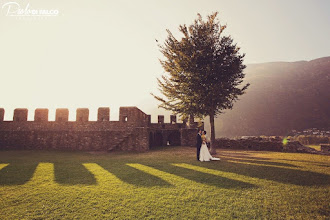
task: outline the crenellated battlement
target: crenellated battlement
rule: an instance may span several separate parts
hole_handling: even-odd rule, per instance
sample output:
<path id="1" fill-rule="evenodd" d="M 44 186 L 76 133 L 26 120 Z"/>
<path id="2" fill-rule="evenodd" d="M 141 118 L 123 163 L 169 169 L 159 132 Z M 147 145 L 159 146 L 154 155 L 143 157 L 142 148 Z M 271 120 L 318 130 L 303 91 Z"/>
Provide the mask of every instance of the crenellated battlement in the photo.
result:
<path id="1" fill-rule="evenodd" d="M 47 109 L 39 109 L 41 108 L 35 110 L 34 121 L 39 122 L 47 122 L 48 120 L 49 110 Z"/>
<path id="2" fill-rule="evenodd" d="M 110 121 L 110 108 L 106 107 L 99 107 L 97 115 L 97 121 L 89 121 L 90 112 L 88 108 L 80 108 L 76 109 L 76 121 L 69 121 L 70 110 L 66 108 L 56 108 L 55 121 L 49 121 L 49 110 L 45 108 L 38 108 L 34 110 L 34 121 L 28 121 L 28 109 L 24 108 L 18 108 L 14 110 L 13 121 L 4 121 L 5 110 L 0 107 L 0 149 L 60 149 L 83 150 L 147 150 L 155 146 L 176 145 L 194 145 L 196 131 L 198 124 L 191 120 L 178 123 L 176 115 L 171 115 L 169 123 L 165 123 L 164 119 L 164 115 L 158 115 L 158 123 L 151 123 L 151 115 L 148 115 L 136 107 L 119 107 L 119 121 Z"/>
<path id="3" fill-rule="evenodd" d="M 146 114 L 136 107 L 119 107 L 119 121 L 124 122 L 146 122 L 151 123 L 151 115 Z M 34 112 L 34 120 L 32 121 L 39 122 L 49 122 L 49 110 L 46 108 L 37 108 Z M 24 122 L 28 121 L 28 108 L 18 108 L 14 110 L 13 121 L 18 122 Z M 55 122 L 68 122 L 69 118 L 70 112 L 68 108 L 57 108 L 55 115 Z M 103 122 L 110 121 L 110 107 L 99 107 L 97 114 L 97 122 Z M 89 108 L 76 108 L 76 122 L 89 122 Z M 5 112 L 4 108 L 0 108 L 0 122 L 4 121 Z M 176 124 L 177 120 L 175 115 L 170 115 L 170 124 Z M 164 124 L 164 115 L 158 115 L 158 123 Z"/>

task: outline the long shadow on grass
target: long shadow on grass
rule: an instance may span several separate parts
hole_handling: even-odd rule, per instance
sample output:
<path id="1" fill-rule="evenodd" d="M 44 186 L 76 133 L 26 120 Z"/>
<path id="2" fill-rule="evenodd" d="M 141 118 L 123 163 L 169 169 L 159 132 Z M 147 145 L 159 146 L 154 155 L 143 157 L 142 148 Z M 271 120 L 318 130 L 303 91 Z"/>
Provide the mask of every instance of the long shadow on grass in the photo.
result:
<path id="1" fill-rule="evenodd" d="M 301 160 L 285 159 L 277 159 L 280 160 L 287 161 L 296 162 L 307 163 L 317 165 L 324 166 L 328 166 L 329 164 L 330 163 L 322 162 L 315 161 Z"/>
<path id="2" fill-rule="evenodd" d="M 54 163 L 54 165 L 55 181 L 60 184 L 67 185 L 76 185 L 80 184 L 87 185 L 96 185 L 96 180 L 93 174 L 91 173 L 79 162 L 74 163 L 70 162 L 70 163 L 65 162 L 61 162 L 59 163 Z"/>
<path id="3" fill-rule="evenodd" d="M 221 163 L 213 163 L 203 164 L 203 166 L 211 169 L 215 169 L 221 171 L 236 173 L 241 175 L 263 179 L 271 180 L 276 182 L 285 183 L 303 186 L 311 186 L 315 185 L 319 186 L 324 185 L 330 185 L 330 176 L 325 174 L 317 173 L 313 172 L 280 167 L 264 166 L 248 164 L 235 163 L 235 160 L 231 159 L 222 158 Z"/>
<path id="4" fill-rule="evenodd" d="M 251 164 L 252 163 L 258 163 L 263 164 L 283 166 L 294 167 L 298 167 L 298 166 L 291 164 L 279 162 L 273 162 L 269 161 L 271 160 L 270 158 L 256 157 L 249 156 L 245 156 L 235 153 L 231 154 L 225 153 L 221 153 L 220 158 L 223 154 L 223 156 L 228 157 L 232 157 L 238 160 L 249 160 Z M 293 162 L 300 162 L 312 164 L 325 167 L 329 167 L 329 165 L 327 165 L 327 163 L 315 161 L 300 160 L 286 159 L 276 158 L 276 160 L 286 161 Z M 247 162 L 249 161 L 244 161 Z"/>
<path id="5" fill-rule="evenodd" d="M 220 153 L 219 157 L 220 155 L 220 157 L 223 156 L 228 157 L 226 156 L 231 157 L 233 157 L 245 159 L 250 159 L 263 160 L 267 161 L 271 159 L 267 158 L 255 157 L 252 156 L 244 155 L 236 153 L 234 154 L 224 153 Z"/>
<path id="6" fill-rule="evenodd" d="M 33 162 L 29 163 L 17 162 L 12 162 L 7 166 L 1 169 L 0 172 L 0 185 L 22 185 L 29 181 L 32 177 L 38 164 L 39 163 Z"/>
<path id="7" fill-rule="evenodd" d="M 172 185 L 166 181 L 158 177 L 149 174 L 129 166 L 124 163 L 106 163 L 98 162 L 98 164 L 111 173 L 126 183 L 141 187 L 152 187 L 156 186 L 165 187 L 172 187 Z"/>
<path id="8" fill-rule="evenodd" d="M 265 165 L 281 166 L 288 167 L 298 167 L 298 166 L 290 164 L 278 162 L 266 161 L 261 158 L 255 158 L 251 159 L 248 157 L 240 157 L 232 156 L 229 158 L 225 158 L 228 160 L 233 160 L 243 162 L 256 164 Z"/>
<path id="9" fill-rule="evenodd" d="M 201 172 L 189 169 L 187 169 L 171 165 L 172 164 L 146 164 L 146 165 L 162 171 L 165 172 L 185 178 L 196 182 L 209 185 L 214 186 L 221 188 L 231 189 L 234 188 L 254 188 L 258 186 L 255 186 L 255 185 L 240 181 L 214 175 Z M 201 162 L 197 162 L 196 164 L 191 164 L 196 166 L 200 165 Z"/>

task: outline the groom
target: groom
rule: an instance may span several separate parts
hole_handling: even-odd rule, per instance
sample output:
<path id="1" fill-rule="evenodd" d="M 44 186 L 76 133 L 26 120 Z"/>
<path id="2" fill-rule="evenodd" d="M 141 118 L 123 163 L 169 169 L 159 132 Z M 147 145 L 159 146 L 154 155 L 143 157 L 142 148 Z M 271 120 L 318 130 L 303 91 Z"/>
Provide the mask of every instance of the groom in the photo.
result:
<path id="1" fill-rule="evenodd" d="M 198 133 L 196 139 L 197 156 L 197 158 L 198 162 L 199 161 L 200 151 L 202 143 L 202 139 L 201 134 L 202 136 L 202 130 L 200 129 L 199 128 Z"/>

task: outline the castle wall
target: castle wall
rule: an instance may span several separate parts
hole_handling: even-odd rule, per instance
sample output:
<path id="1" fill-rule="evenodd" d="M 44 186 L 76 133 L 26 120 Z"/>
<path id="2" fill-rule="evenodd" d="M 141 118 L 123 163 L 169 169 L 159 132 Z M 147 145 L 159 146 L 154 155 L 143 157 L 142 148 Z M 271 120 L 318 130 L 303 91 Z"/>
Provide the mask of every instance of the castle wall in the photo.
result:
<path id="1" fill-rule="evenodd" d="M 110 121 L 110 108 L 106 107 L 100 107 L 99 109 L 98 107 L 98 112 L 97 121 Z"/>
<path id="2" fill-rule="evenodd" d="M 133 124 L 136 126 L 147 126 L 149 123 L 149 118 L 147 114 L 146 114 L 136 107 L 120 107 L 119 114 L 119 121 L 125 123 L 129 124 Z"/>
<path id="3" fill-rule="evenodd" d="M 87 108 L 78 108 L 76 111 L 76 121 L 79 122 L 88 122 L 89 120 L 89 109 Z"/>
<path id="4" fill-rule="evenodd" d="M 96 151 L 106 151 L 129 150 L 134 150 L 141 151 L 148 150 L 149 143 L 142 138 L 146 135 L 136 136 L 142 132 L 139 129 L 130 131 L 129 130 L 95 131 L 4 131 L 0 132 L 0 149 L 10 150 L 15 149 L 25 150 L 32 149 L 73 150 Z M 135 140 L 138 136 L 139 141 L 130 141 L 128 146 L 124 141 L 128 141 L 131 139 Z"/>
<path id="5" fill-rule="evenodd" d="M 4 121 L 4 116 L 5 110 L 2 108 L 0 108 L 0 122 Z"/>
<path id="6" fill-rule="evenodd" d="M 49 111 L 48 109 L 36 109 L 35 112 L 34 121 L 39 122 L 46 122 L 48 121 L 48 117 Z"/>
<path id="7" fill-rule="evenodd" d="M 182 139 L 181 144 L 183 146 L 196 146 L 196 138 L 198 131 L 196 128 L 191 128 L 189 129 L 182 129 L 181 132 L 181 141 Z"/>
<path id="8" fill-rule="evenodd" d="M 64 108 L 60 109 L 56 109 L 55 121 L 60 122 L 67 122 L 69 118 L 69 110 L 67 108 Z"/>
<path id="9" fill-rule="evenodd" d="M 170 124 L 176 124 L 177 123 L 177 119 L 176 115 L 170 115 Z"/>
<path id="10" fill-rule="evenodd" d="M 4 115 L 4 110 L 0 108 L 0 149 L 44 149 L 75 150 L 98 151 L 115 151 L 119 150 L 130 151 L 145 151 L 155 146 L 164 146 L 168 145 L 177 146 L 181 145 L 188 146 L 194 146 L 195 136 L 198 129 L 187 129 L 186 124 L 180 123 L 176 123 L 176 117 L 171 117 L 170 123 L 164 123 L 164 119 L 159 123 L 151 123 L 151 117 L 135 107 L 121 107 L 119 113 L 119 121 L 109 121 L 110 117 L 110 108 L 99 108 L 98 113 L 98 121 L 89 121 L 89 110 L 85 108 L 77 108 L 76 121 L 68 121 L 69 113 L 69 109 L 57 109 L 56 114 L 55 121 L 48 121 L 48 109 L 35 109 L 34 121 L 27 121 L 28 109 L 15 109 L 13 121 L 3 121 Z M 197 126 L 196 122 L 193 126 Z"/>
<path id="11" fill-rule="evenodd" d="M 164 124 L 164 115 L 158 115 L 158 124 Z"/>
<path id="12" fill-rule="evenodd" d="M 15 109 L 14 112 L 13 121 L 20 122 L 22 122 L 27 121 L 28 117 L 28 109 L 18 108 L 20 109 Z"/>

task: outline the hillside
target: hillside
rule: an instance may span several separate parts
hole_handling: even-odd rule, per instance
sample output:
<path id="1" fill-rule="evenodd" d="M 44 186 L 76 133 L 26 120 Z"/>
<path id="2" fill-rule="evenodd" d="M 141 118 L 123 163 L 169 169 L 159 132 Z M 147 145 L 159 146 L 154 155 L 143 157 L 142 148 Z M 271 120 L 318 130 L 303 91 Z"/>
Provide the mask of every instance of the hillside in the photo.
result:
<path id="1" fill-rule="evenodd" d="M 310 61 L 288 62 L 277 62 L 247 65 L 245 81 L 251 84 L 245 95 L 241 96 L 240 100 L 235 104 L 233 109 L 220 116 L 216 119 L 216 137 L 226 136 L 229 137 L 248 135 L 285 135 L 292 129 L 300 130 L 313 127 L 322 128 L 328 128 L 330 125 L 330 85 L 329 81 L 330 71 L 330 57 L 326 57 Z M 205 124 L 208 125 L 207 119 Z"/>
<path id="2" fill-rule="evenodd" d="M 246 93 L 234 104 L 234 108 L 225 112 L 216 119 L 216 137 L 228 137 L 256 135 L 285 135 L 292 130 L 301 130 L 314 127 L 319 128 L 330 128 L 330 56 L 309 61 L 287 62 L 277 62 L 254 64 L 247 65 L 245 81 L 251 84 Z M 164 114 L 164 111 L 157 108 L 147 112 L 154 115 Z M 206 130 L 209 130 L 209 118 L 205 119 Z M 166 118 L 169 118 L 168 114 L 165 113 Z"/>

